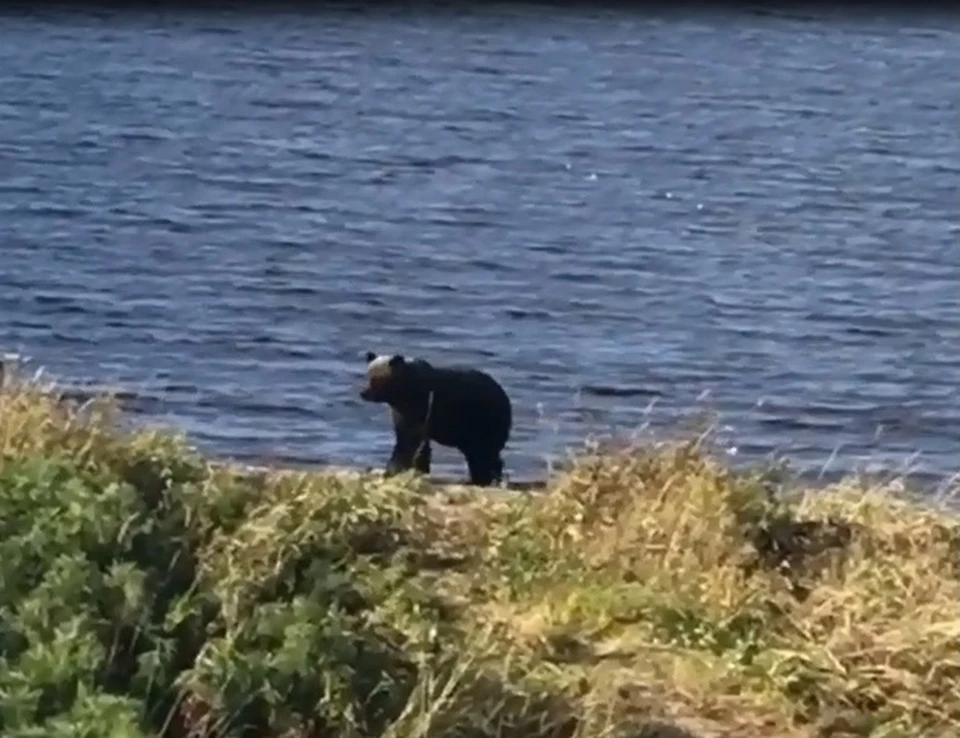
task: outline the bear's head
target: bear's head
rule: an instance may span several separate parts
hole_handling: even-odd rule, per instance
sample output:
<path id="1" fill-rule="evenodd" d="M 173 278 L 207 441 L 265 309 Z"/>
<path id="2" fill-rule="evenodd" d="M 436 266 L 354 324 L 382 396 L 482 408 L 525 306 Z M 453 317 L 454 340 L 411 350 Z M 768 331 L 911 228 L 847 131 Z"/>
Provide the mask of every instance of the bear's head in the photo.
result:
<path id="1" fill-rule="evenodd" d="M 360 398 L 365 401 L 376 403 L 391 403 L 405 399 L 416 384 L 417 372 L 413 362 L 409 362 L 401 355 L 378 355 L 369 350 L 365 357 L 367 362 L 366 383 L 360 392 Z"/>

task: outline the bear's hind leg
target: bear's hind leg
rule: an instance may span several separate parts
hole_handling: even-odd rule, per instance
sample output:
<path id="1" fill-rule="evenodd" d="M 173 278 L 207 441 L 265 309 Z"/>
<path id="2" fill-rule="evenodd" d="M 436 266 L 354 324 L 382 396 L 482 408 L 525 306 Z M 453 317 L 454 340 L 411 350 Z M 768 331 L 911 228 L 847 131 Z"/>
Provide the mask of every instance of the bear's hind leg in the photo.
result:
<path id="1" fill-rule="evenodd" d="M 503 462 L 499 452 L 487 450 L 479 451 L 473 450 L 465 453 L 471 484 L 477 486 L 489 486 L 502 481 Z"/>

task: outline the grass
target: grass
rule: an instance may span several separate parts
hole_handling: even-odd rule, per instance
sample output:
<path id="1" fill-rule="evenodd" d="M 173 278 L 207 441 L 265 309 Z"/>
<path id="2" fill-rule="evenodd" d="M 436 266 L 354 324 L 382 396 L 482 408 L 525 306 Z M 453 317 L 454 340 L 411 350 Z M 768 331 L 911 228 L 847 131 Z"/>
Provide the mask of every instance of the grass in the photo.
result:
<path id="1" fill-rule="evenodd" d="M 443 738 L 601 738 L 865 736 L 883 738 L 956 736 L 960 710 L 960 517 L 904 499 L 897 488 L 865 488 L 854 480 L 819 491 L 778 497 L 772 471 L 733 472 L 714 457 L 704 439 L 584 453 L 537 494 L 436 487 L 411 475 L 388 480 L 351 471 L 253 471 L 212 464 L 174 434 L 123 430 L 108 399 L 70 408 L 37 384 L 13 379 L 0 394 L 0 734 L 8 738 L 203 736 Z"/>

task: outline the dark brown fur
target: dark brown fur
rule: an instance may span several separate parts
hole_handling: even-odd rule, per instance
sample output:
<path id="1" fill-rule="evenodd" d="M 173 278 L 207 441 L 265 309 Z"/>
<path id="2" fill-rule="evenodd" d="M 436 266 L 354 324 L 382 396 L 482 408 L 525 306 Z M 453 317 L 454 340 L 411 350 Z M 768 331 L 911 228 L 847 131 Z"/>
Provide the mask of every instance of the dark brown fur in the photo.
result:
<path id="1" fill-rule="evenodd" d="M 390 475 L 413 468 L 424 474 L 429 474 L 431 459 L 430 441 L 458 449 L 466 459 L 471 483 L 484 486 L 501 482 L 503 473 L 502 451 L 508 441 L 512 423 L 512 404 L 501 385 L 489 375 L 476 369 L 456 367 L 435 367 L 421 359 L 408 360 L 399 355 L 386 358 L 367 352 L 367 383 L 359 394 L 364 401 L 387 404 L 391 408 L 396 441 L 385 471 Z"/>

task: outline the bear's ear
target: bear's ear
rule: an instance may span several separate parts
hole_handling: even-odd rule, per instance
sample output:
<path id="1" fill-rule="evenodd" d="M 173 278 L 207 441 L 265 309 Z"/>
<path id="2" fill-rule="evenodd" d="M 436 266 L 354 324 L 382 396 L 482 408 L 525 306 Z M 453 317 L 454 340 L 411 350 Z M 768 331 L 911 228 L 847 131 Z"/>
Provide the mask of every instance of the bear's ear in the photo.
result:
<path id="1" fill-rule="evenodd" d="M 405 363 L 405 359 L 402 355 L 396 354 L 391 357 L 389 361 L 389 366 L 393 369 L 397 368 L 401 366 Z"/>
<path id="2" fill-rule="evenodd" d="M 365 359 L 368 364 L 372 362 L 376 357 L 377 355 L 372 351 L 368 350 L 365 355 Z"/>

